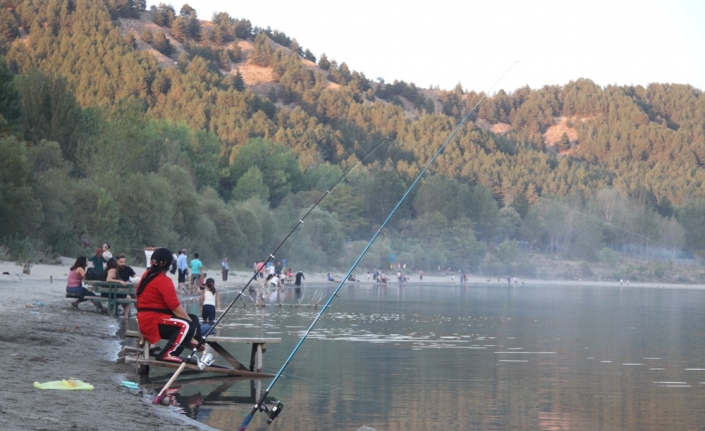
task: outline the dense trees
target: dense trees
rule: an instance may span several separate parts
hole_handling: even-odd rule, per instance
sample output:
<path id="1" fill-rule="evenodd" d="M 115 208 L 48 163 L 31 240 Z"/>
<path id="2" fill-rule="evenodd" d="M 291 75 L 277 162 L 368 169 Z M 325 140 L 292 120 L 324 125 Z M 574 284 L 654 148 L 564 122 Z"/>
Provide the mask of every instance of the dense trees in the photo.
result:
<path id="1" fill-rule="evenodd" d="M 8 168 L 16 169 L 18 176 L 3 178 L 2 243 L 27 239 L 41 249 L 73 253 L 79 238 L 108 239 L 119 246 L 194 244 L 213 255 L 227 251 L 242 260 L 265 250 L 343 171 L 386 135 L 396 138 L 363 164 L 325 202 L 302 242 L 325 252 L 295 252 L 315 265 L 339 264 L 345 241 L 365 239 L 386 217 L 410 183 L 457 122 L 483 95 L 458 88 L 448 91 L 429 91 L 404 82 L 372 83 L 361 73 L 320 55 L 317 68 L 307 66 L 300 57 L 316 62 L 315 56 L 281 31 L 259 28 L 221 12 L 213 15 L 213 27 L 201 25 L 194 7 L 160 4 L 152 9 L 153 20 L 163 31 L 145 31 L 140 38 L 168 56 L 180 50 L 176 67 L 160 68 L 151 53 L 137 51 L 133 42 L 120 33 L 113 20 L 138 15 L 146 6 L 132 0 L 41 2 L 27 0 L 0 12 L 0 52 L 7 52 L 0 64 L 0 134 Z M 565 85 L 498 93 L 484 101 L 441 156 L 392 221 L 393 228 L 372 252 L 379 263 L 390 249 L 420 267 L 441 265 L 495 272 L 524 265 L 514 250 L 526 249 L 586 260 L 597 260 L 599 250 L 609 248 L 637 256 L 673 258 L 680 247 L 692 253 L 705 249 L 699 230 L 704 220 L 705 102 L 701 91 L 685 85 L 611 86 L 603 88 L 583 79 Z M 242 74 L 231 67 L 247 55 L 247 63 L 272 68 L 275 101 L 245 87 Z M 557 142 L 561 156 L 546 142 L 549 130 L 558 123 L 565 127 Z M 236 40 L 253 40 L 253 50 L 243 55 Z M 486 131 L 500 122 L 504 135 Z M 19 25 L 29 33 L 19 44 Z M 23 226 L 16 217 L 33 212 Z M 148 229 L 156 218 L 165 220 L 158 228 Z"/>

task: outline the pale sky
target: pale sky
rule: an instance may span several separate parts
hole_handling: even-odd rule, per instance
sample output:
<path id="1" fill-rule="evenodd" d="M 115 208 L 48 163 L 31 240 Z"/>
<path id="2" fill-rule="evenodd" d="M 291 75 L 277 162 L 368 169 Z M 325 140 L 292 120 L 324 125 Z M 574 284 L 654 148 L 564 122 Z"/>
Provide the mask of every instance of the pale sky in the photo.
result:
<path id="1" fill-rule="evenodd" d="M 344 61 L 352 69 L 364 72 L 369 79 L 381 77 L 390 83 L 395 79 L 412 82 L 421 87 L 437 86 L 449 90 L 459 83 L 467 90 L 487 91 L 515 61 L 520 61 L 494 89 L 493 93 L 502 88 L 508 91 L 527 85 L 537 89 L 544 85 L 561 84 L 580 78 L 588 78 L 601 85 L 618 84 L 683 83 L 705 90 L 705 0 L 498 0 L 486 1 L 438 0 L 431 1 L 363 0 L 340 2 L 325 0 L 293 0 L 244 1 L 200 0 L 189 3 L 202 19 L 210 20 L 214 11 L 224 11 L 236 18 L 248 18 L 254 26 L 270 27 L 284 32 L 319 57 L 323 53 L 340 63 Z M 184 3 L 172 2 L 177 14 Z M 160 1 L 149 0 L 149 6 Z"/>

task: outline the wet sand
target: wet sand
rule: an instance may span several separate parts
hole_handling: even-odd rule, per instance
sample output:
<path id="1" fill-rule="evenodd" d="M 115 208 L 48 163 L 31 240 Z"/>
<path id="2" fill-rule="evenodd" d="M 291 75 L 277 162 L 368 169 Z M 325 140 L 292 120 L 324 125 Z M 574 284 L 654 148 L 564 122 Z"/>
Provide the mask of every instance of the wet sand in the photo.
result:
<path id="1" fill-rule="evenodd" d="M 213 429 L 177 413 L 176 408 L 151 405 L 151 395 L 121 387 L 122 380 L 136 381 L 134 367 L 116 362 L 121 340 L 116 335 L 120 321 L 94 312 L 94 306 L 89 302 L 80 304 L 81 312 L 70 308 L 71 299 L 65 298 L 65 286 L 69 267 L 58 265 L 34 265 L 29 276 L 21 274 L 22 268 L 12 263 L 0 262 L 0 271 L 10 275 L 0 275 L 0 307 L 2 328 L 0 332 L 0 367 L 4 372 L 4 383 L 0 392 L 0 429 L 45 430 L 153 430 L 157 429 L 196 430 Z M 93 391 L 43 391 L 33 387 L 33 383 L 67 379 L 71 377 L 77 378 L 95 386 Z M 427 284 L 461 285 L 457 273 L 454 281 L 447 275 L 425 275 L 421 282 L 417 273 L 406 272 L 410 278 L 408 286 Z M 227 284 L 221 281 L 220 272 L 212 271 L 220 290 L 240 290 L 249 277 L 248 272 L 232 271 Z M 620 286 L 618 282 L 597 282 L 526 280 L 526 285 Z M 691 289 L 704 289 L 703 285 L 662 284 L 656 283 L 625 283 L 623 287 L 637 288 L 641 287 Z M 486 277 L 472 276 L 466 286 L 481 285 L 507 286 L 506 278 L 497 283 L 496 277 L 488 282 Z M 327 284 L 325 273 L 307 273 L 306 283 Z M 387 272 L 390 287 L 397 285 L 396 270 Z M 366 271 L 356 271 L 363 285 L 368 283 Z M 344 274 L 334 273 L 337 281 Z M 142 268 L 134 268 L 141 275 Z"/>
<path id="2" fill-rule="evenodd" d="M 0 368 L 3 372 L 3 383 L 0 393 L 0 430 L 154 430 L 163 429 L 186 430 L 213 430 L 178 413 L 174 407 L 152 406 L 150 396 L 122 387 L 120 382 L 124 380 L 136 381 L 134 368 L 116 362 L 120 339 L 115 334 L 119 326 L 118 319 L 93 312 L 95 307 L 89 302 L 80 304 L 81 311 L 75 311 L 70 306 L 71 299 L 65 298 L 65 288 L 68 266 L 35 265 L 30 276 L 21 276 L 22 268 L 11 263 L 0 262 L 0 271 L 11 275 L 0 275 L 0 310 L 2 316 L 0 334 Z M 33 387 L 33 383 L 67 379 L 72 376 L 95 386 L 93 391 L 68 391 L 40 390 Z M 48 280 L 51 275 L 54 279 L 53 284 Z"/>

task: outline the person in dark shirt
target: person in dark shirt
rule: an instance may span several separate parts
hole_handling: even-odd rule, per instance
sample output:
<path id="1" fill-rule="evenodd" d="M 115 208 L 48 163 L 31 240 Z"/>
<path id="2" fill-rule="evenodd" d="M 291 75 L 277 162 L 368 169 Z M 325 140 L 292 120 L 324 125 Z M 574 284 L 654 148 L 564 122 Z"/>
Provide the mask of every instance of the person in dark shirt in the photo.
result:
<path id="1" fill-rule="evenodd" d="M 301 290 L 302 279 L 306 280 L 305 279 L 304 273 L 302 271 L 298 271 L 295 276 L 295 292 L 296 296 L 300 296 Z"/>
<path id="2" fill-rule="evenodd" d="M 116 257 L 118 265 L 118 276 L 122 281 L 126 282 L 130 282 L 130 278 L 136 276 L 135 271 L 129 266 L 125 264 L 125 254 L 120 254 Z"/>
<path id="3" fill-rule="evenodd" d="M 125 254 L 118 254 L 116 257 L 118 267 L 117 270 L 117 277 L 121 280 L 127 283 L 130 283 L 130 278 L 135 276 L 136 274 L 133 269 L 129 266 L 125 264 Z M 122 304 L 124 312 L 125 318 L 128 318 L 130 313 L 130 303 L 125 303 L 127 304 Z M 125 294 L 117 294 L 115 298 L 123 298 L 121 299 L 129 298 L 129 295 Z"/>

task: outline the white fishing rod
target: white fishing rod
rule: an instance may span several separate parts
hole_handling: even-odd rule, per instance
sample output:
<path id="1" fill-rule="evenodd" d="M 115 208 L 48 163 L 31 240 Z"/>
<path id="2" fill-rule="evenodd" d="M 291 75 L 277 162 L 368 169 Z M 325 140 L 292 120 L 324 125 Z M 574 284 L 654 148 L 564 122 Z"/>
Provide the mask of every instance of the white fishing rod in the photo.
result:
<path id="1" fill-rule="evenodd" d="M 245 431 L 250 422 L 257 411 L 264 411 L 267 415 L 267 424 L 271 424 L 274 419 L 279 415 L 283 408 L 283 404 L 279 401 L 270 406 L 265 405 L 266 398 L 273 387 L 277 382 L 288 365 L 310 333 L 313 328 L 319 320 L 341 288 L 373 243 L 407 197 L 411 191 L 447 145 L 466 122 L 469 118 L 471 114 L 487 96 L 487 95 L 513 67 L 519 61 L 516 61 L 508 68 L 492 86 L 489 91 L 485 94 L 467 114 L 451 133 L 424 168 L 409 187 L 377 231 L 370 240 L 362 252 L 355 261 L 322 308 L 292 351 L 267 388 L 261 395 L 259 399 L 245 419 L 237 431 Z"/>
<path id="2" fill-rule="evenodd" d="M 208 330 L 189 355 L 182 363 L 159 393 L 156 394 L 152 400 L 153 404 L 160 404 L 166 394 L 168 389 L 173 383 L 183 370 L 188 362 L 194 357 L 197 361 L 199 368 L 203 369 L 211 363 L 213 358 L 203 359 L 199 359 L 196 355 L 197 352 L 205 342 L 206 339 L 229 311 L 250 285 L 257 277 L 260 270 L 271 260 L 275 258 L 275 255 L 284 244 L 291 236 L 297 228 L 303 224 L 306 219 L 313 211 L 332 191 L 338 184 L 342 182 L 349 172 L 385 143 L 393 139 L 387 137 L 369 151 L 360 159 L 348 168 L 337 180 L 315 203 L 305 214 L 270 254 L 265 261 L 261 263 L 255 271 L 253 275 L 231 303 L 227 307 L 221 315 Z"/>

